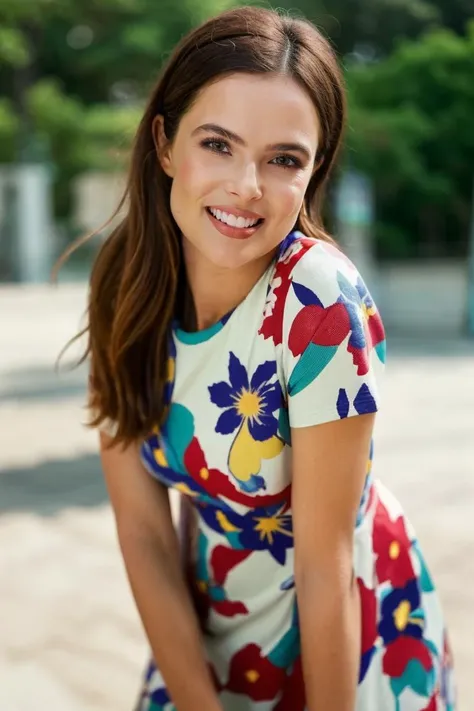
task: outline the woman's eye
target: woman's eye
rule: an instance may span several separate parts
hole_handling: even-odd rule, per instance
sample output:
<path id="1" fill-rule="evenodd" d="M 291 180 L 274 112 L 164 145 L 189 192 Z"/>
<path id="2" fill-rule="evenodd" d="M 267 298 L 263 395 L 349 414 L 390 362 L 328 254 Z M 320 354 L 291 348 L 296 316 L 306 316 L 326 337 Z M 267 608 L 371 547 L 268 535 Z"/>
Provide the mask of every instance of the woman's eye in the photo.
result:
<path id="1" fill-rule="evenodd" d="M 229 146 L 226 141 L 219 140 L 215 139 L 206 139 L 201 145 L 217 153 L 229 153 Z"/>
<path id="2" fill-rule="evenodd" d="M 281 155 L 276 157 L 273 161 L 276 165 L 287 168 L 301 168 L 301 163 L 296 157 L 289 155 Z"/>
<path id="3" fill-rule="evenodd" d="M 216 138 L 209 138 L 201 141 L 201 146 L 218 154 L 231 155 L 230 145 L 227 141 Z M 286 168 L 301 168 L 302 166 L 301 161 L 293 155 L 283 154 L 274 158 L 270 163 Z"/>

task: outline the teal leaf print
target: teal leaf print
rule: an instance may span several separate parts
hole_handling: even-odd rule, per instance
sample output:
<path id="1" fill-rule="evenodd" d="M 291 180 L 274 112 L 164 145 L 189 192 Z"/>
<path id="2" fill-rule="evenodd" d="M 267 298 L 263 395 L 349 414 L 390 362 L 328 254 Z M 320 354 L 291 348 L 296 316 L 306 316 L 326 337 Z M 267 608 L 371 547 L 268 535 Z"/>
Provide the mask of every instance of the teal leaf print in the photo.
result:
<path id="1" fill-rule="evenodd" d="M 296 364 L 291 374 L 288 385 L 288 395 L 294 396 L 305 389 L 308 385 L 314 381 L 332 359 L 337 351 L 338 346 L 323 346 L 309 343 Z"/>

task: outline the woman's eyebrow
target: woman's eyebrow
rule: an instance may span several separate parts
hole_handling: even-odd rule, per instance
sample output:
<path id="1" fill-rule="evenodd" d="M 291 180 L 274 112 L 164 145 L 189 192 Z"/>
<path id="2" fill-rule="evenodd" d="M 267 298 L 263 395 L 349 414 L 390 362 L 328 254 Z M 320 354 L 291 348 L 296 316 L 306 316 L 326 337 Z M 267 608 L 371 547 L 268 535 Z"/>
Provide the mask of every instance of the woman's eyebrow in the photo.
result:
<path id="1" fill-rule="evenodd" d="M 239 136 L 235 133 L 216 124 L 211 123 L 207 123 L 198 127 L 193 131 L 192 136 L 200 132 L 212 132 L 217 134 L 240 145 L 245 146 L 246 144 L 244 140 Z"/>
<path id="2" fill-rule="evenodd" d="M 200 132 L 212 132 L 225 138 L 239 145 L 245 146 L 247 145 L 243 138 L 232 131 L 214 123 L 205 123 L 196 128 L 192 133 L 193 136 Z M 295 151 L 301 153 L 309 162 L 312 158 L 311 151 L 306 145 L 297 141 L 295 142 L 287 142 L 267 145 L 264 150 L 283 151 Z"/>

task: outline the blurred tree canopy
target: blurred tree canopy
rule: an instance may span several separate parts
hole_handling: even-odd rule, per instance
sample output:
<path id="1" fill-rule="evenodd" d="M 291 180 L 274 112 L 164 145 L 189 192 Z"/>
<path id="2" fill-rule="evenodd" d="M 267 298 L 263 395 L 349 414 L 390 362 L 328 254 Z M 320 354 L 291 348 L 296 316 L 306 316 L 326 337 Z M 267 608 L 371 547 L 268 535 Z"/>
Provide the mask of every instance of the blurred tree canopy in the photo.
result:
<path id="1" fill-rule="evenodd" d="M 474 175 L 474 132 L 472 128 L 474 113 L 474 22 L 469 25 L 466 37 L 461 37 L 446 29 L 433 30 L 416 41 L 404 42 L 385 60 L 374 64 L 353 64 L 347 71 L 350 105 L 347 158 L 352 164 L 368 173 L 375 181 L 379 222 L 376 231 L 380 256 L 396 257 L 413 256 L 459 256 L 465 253 L 468 235 Z"/>
<path id="2" fill-rule="evenodd" d="M 371 176 L 376 183 L 378 216 L 377 243 L 381 257 L 405 257 L 420 254 L 459 254 L 465 250 L 474 160 L 474 134 L 469 126 L 474 112 L 474 29 L 466 23 L 474 14 L 474 0 L 294 0 L 280 0 L 279 7 L 307 16 L 326 32 L 338 49 L 346 70 L 350 101 L 350 119 L 345 159 Z M 234 4 L 233 0 L 61 0 L 0 0 L 0 163 L 38 155 L 52 160 L 56 170 L 56 205 L 58 217 L 67 217 L 70 211 L 69 181 L 83 171 L 97 168 L 113 170 L 123 164 L 148 89 L 173 46 L 195 23 Z"/>
<path id="3" fill-rule="evenodd" d="M 86 169 L 114 169 L 122 164 L 141 113 L 143 99 L 156 77 L 165 58 L 179 39 L 196 23 L 226 7 L 224 0 L 80 0 L 6 0 L 0 0 L 0 141 L 0 162 L 35 156 L 49 156 L 57 168 L 56 203 L 59 216 L 67 216 L 70 209 L 69 187 L 71 178 Z"/>
<path id="4" fill-rule="evenodd" d="M 297 0 L 297 8 L 309 19 L 326 32 L 342 55 L 355 53 L 368 59 L 383 57 L 390 53 L 401 38 L 416 38 L 427 30 L 441 27 L 454 30 L 458 35 L 465 32 L 467 22 L 474 17 L 474 0 Z M 280 5 L 290 10 L 296 6 L 290 0 L 280 0 Z"/>

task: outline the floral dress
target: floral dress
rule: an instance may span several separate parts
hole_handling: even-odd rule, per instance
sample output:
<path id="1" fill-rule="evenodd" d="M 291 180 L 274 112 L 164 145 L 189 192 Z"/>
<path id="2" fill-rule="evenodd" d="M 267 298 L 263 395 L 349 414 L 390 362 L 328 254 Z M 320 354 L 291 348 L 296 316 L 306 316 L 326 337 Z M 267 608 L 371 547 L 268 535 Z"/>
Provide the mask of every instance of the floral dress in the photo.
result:
<path id="1" fill-rule="evenodd" d="M 295 589 L 291 497 L 291 429 L 377 411 L 379 404 L 378 382 L 385 362 L 385 336 L 380 316 L 356 268 L 337 248 L 294 231 L 282 243 L 278 255 L 242 303 L 216 325 L 192 334 L 174 327 L 170 342 L 167 419 L 163 427 L 154 431 L 141 445 L 141 459 L 152 477 L 180 493 L 192 505 L 197 529 L 190 562 L 190 585 L 201 622 L 206 651 L 224 711 L 302 711 L 306 709 Z M 361 658 L 355 711 L 454 711 L 451 658 L 440 603 L 414 532 L 396 500 L 372 475 L 372 444 L 367 461 L 367 473 L 354 533 L 354 571 L 360 591 L 362 614 Z M 138 711 L 171 711 L 175 708 L 159 671 L 152 661 L 146 673 Z"/>

